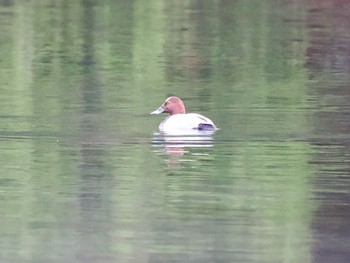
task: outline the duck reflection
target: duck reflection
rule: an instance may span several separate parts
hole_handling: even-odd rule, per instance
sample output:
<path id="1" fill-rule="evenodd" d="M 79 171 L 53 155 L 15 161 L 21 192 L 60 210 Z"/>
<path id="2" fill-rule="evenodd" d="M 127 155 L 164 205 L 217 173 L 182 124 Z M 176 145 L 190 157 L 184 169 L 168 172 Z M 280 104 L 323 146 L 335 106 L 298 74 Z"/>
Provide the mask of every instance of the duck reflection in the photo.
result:
<path id="1" fill-rule="evenodd" d="M 192 163 L 197 160 L 210 155 L 210 148 L 213 148 L 213 132 L 195 131 L 191 134 L 171 133 L 173 134 L 165 133 L 154 133 L 152 140 L 152 145 L 154 148 L 154 152 L 160 155 L 164 155 L 164 160 L 168 167 L 181 167 L 182 164 Z"/>

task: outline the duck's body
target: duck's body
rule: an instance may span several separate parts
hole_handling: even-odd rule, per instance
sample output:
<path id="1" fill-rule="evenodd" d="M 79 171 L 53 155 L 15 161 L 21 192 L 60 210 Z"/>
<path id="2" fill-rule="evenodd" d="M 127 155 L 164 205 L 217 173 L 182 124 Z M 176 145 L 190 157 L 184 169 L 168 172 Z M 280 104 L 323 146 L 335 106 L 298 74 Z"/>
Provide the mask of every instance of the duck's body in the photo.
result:
<path id="1" fill-rule="evenodd" d="M 182 100 L 177 97 L 169 97 L 164 103 L 161 107 L 151 113 L 151 114 L 168 113 L 171 115 L 165 119 L 159 126 L 159 131 L 167 133 L 167 132 L 188 131 L 195 131 L 193 130 L 202 131 L 214 131 L 218 129 L 213 122 L 208 118 L 202 115 L 194 113 L 186 113 L 184 104 L 183 104 Z"/>
<path id="2" fill-rule="evenodd" d="M 187 114 L 180 114 L 172 115 L 166 118 L 159 126 L 159 130 L 162 131 L 169 131 L 182 130 L 180 131 L 189 130 L 216 130 L 216 127 L 213 122 L 209 119 L 199 114 L 193 113 L 189 113 Z"/>

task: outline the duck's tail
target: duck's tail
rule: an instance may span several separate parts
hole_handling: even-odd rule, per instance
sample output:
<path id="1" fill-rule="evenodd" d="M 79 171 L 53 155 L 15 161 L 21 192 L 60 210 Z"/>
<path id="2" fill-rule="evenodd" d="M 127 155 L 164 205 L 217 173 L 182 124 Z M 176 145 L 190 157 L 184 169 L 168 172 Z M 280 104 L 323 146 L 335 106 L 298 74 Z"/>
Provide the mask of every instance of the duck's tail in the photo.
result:
<path id="1" fill-rule="evenodd" d="M 201 123 L 199 124 L 197 129 L 201 131 L 214 131 L 218 129 L 214 126 L 214 125 L 206 123 Z"/>

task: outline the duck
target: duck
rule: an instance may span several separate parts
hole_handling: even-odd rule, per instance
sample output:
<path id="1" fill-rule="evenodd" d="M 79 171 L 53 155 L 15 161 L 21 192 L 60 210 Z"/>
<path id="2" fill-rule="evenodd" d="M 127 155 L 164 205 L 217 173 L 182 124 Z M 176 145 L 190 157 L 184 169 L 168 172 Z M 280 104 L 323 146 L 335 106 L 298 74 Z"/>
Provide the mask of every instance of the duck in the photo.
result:
<path id="1" fill-rule="evenodd" d="M 160 123 L 159 128 L 160 132 L 168 133 L 178 131 L 207 131 L 214 132 L 218 129 L 212 120 L 200 114 L 194 113 L 186 113 L 186 109 L 184 104 L 180 97 L 172 96 L 167 98 L 163 104 L 156 110 L 150 113 L 153 115 L 163 113 L 168 113 L 169 115 L 165 120 Z"/>

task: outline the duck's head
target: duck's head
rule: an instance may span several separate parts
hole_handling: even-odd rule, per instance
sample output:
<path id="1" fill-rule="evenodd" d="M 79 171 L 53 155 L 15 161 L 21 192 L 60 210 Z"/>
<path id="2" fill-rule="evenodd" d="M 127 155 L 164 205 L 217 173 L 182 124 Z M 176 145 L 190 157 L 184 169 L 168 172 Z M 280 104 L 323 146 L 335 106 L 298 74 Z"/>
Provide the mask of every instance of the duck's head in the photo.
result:
<path id="1" fill-rule="evenodd" d="M 186 113 L 185 107 L 183 101 L 179 98 L 175 96 L 174 96 L 167 98 L 163 104 L 156 110 L 150 113 L 153 114 L 168 113 L 171 115 L 179 114 L 183 114 Z"/>

